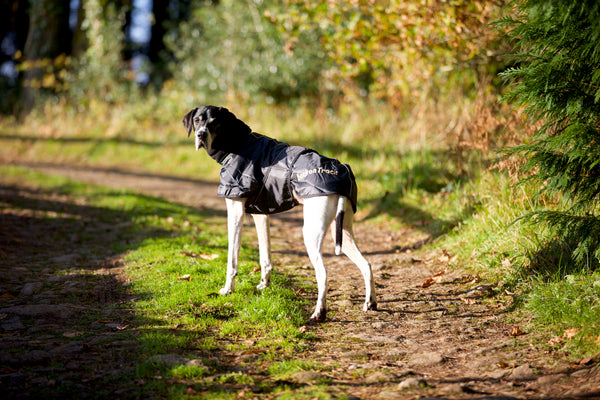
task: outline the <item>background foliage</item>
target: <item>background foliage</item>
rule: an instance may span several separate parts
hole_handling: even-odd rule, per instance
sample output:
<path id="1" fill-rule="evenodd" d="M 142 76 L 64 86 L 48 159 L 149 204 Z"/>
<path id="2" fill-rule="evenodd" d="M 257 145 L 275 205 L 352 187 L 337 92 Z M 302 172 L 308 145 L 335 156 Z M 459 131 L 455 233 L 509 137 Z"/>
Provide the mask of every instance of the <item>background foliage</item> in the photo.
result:
<path id="1" fill-rule="evenodd" d="M 301 0 L 286 0 L 279 14 L 275 16 L 268 14 L 272 22 L 280 25 L 288 38 L 286 47 L 292 51 L 305 45 L 301 35 L 307 32 L 317 33 L 325 50 L 332 61 L 331 66 L 324 69 L 323 74 L 332 80 L 331 85 L 341 90 L 347 95 L 358 94 L 363 98 L 369 94 L 398 106 L 420 100 L 425 96 L 446 94 L 456 82 L 465 90 L 482 81 L 488 81 L 500 64 L 498 56 L 503 50 L 497 34 L 488 30 L 486 25 L 497 18 L 504 1 L 472 1 L 456 0 L 444 2 L 436 1 L 374 1 L 366 0 L 313 2 Z"/>

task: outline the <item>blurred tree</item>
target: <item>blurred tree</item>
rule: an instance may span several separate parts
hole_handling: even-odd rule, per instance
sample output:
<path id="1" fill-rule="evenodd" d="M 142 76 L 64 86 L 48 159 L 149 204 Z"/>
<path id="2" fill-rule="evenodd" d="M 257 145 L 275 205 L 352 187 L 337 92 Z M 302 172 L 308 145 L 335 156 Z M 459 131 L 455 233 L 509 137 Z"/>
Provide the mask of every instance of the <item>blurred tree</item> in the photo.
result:
<path id="1" fill-rule="evenodd" d="M 0 76 L 0 92 L 3 94 L 0 97 L 0 113 L 5 113 L 20 112 L 21 105 L 19 100 L 22 95 L 21 88 L 21 82 L 23 78 L 23 73 L 16 70 L 16 64 L 18 60 L 22 60 L 22 56 L 29 27 L 29 15 L 28 17 L 29 3 L 25 0 L 2 0 L 0 3 L 0 41 L 2 44 L 0 48 L 0 65 L 2 69 Z"/>
<path id="2" fill-rule="evenodd" d="M 56 85 L 56 80 L 54 69 L 64 67 L 65 57 L 71 50 L 71 36 L 69 24 L 70 0 L 31 0 L 29 15 L 29 28 L 23 52 L 24 61 L 20 64 L 24 72 L 24 112 L 28 111 L 33 107 L 35 98 L 41 90 L 53 90 Z"/>
<path id="3" fill-rule="evenodd" d="M 268 102 L 282 102 L 302 96 L 316 95 L 320 91 L 321 73 L 326 66 L 328 61 L 322 51 L 318 36 L 311 32 L 302 33 L 299 37 L 303 44 L 293 51 L 284 48 L 286 42 L 279 31 L 265 16 L 268 10 L 281 6 L 281 0 L 221 0 L 210 5 L 203 1 L 195 2 L 190 20 L 181 23 L 177 36 L 166 35 L 168 49 L 175 55 L 177 62 L 172 66 L 175 79 L 197 94 L 234 96 L 264 96 Z"/>
<path id="4" fill-rule="evenodd" d="M 87 0 L 82 3 L 84 17 L 81 23 L 81 28 L 85 36 L 85 52 L 76 60 L 67 77 L 67 89 L 72 100 L 79 105 L 85 107 L 94 99 L 111 103 L 123 101 L 136 94 L 134 76 L 122 58 L 123 50 L 125 43 L 124 36 L 125 17 L 128 1 Z"/>
<path id="5" fill-rule="evenodd" d="M 506 99 L 525 108 L 532 120 L 543 124 L 533 137 L 525 144 L 512 148 L 511 153 L 523 156 L 526 161 L 523 168 L 524 173 L 539 184 L 539 195 L 560 195 L 562 200 L 557 211 L 540 211 L 527 216 L 537 223 L 547 223 L 566 243 L 574 243 L 574 255 L 580 266 L 589 266 L 600 261 L 600 220 L 598 216 L 598 202 L 600 194 L 600 4 L 595 0 L 527 0 L 517 4 L 516 17 L 502 20 L 501 25 L 507 27 L 510 35 L 518 46 L 516 61 L 521 65 L 502 74 L 513 86 Z"/>
<path id="6" fill-rule="evenodd" d="M 395 104 L 406 102 L 411 98 L 420 98 L 424 93 L 431 97 L 442 88 L 450 88 L 454 82 L 465 87 L 482 76 L 488 77 L 493 74 L 494 64 L 498 62 L 500 43 L 493 31 L 487 29 L 487 24 L 497 18 L 505 0 L 482 1 L 478 0 L 382 0 L 331 0 L 324 2 L 316 2 L 305 0 L 285 0 L 285 6 L 279 14 L 269 16 L 273 22 L 282 26 L 288 38 L 287 48 L 293 49 L 303 45 L 300 35 L 308 31 L 317 31 L 328 57 L 334 61 L 326 72 L 344 91 L 347 96 L 371 94 Z"/>
<path id="7" fill-rule="evenodd" d="M 158 90 L 163 83 L 172 76 L 168 65 L 175 60 L 172 51 L 166 47 L 165 36 L 169 35 L 172 41 L 180 40 L 174 38 L 180 38 L 179 29 L 180 23 L 189 19 L 191 3 L 190 0 L 173 0 L 171 1 L 152 1 L 152 8 L 153 19 L 152 24 L 150 41 L 148 45 L 148 57 L 152 66 L 150 76 L 150 80 Z"/>

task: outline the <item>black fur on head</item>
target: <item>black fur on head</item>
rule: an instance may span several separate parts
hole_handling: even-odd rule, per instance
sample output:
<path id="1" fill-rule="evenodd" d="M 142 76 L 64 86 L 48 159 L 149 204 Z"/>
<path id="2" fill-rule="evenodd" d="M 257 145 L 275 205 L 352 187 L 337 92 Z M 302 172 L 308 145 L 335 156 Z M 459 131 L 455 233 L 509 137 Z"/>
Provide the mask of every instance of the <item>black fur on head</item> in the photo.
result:
<path id="1" fill-rule="evenodd" d="M 246 136 L 251 133 L 250 127 L 240 120 L 226 108 L 213 106 L 209 106 L 211 105 L 193 109 L 186 114 L 183 119 L 183 123 L 189 135 L 203 126 L 214 136 L 212 144 L 212 149 L 228 152 L 234 152 L 245 144 Z"/>

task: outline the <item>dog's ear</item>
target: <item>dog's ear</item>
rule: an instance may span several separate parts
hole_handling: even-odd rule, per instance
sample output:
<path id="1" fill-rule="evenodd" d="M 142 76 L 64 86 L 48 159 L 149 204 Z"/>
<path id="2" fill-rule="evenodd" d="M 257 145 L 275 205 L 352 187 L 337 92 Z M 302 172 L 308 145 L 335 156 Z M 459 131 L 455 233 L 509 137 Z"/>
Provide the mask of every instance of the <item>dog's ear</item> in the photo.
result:
<path id="1" fill-rule="evenodd" d="M 195 114 L 198 109 L 199 108 L 194 108 L 185 115 L 183 119 L 183 124 L 186 130 L 187 130 L 188 136 L 188 138 L 193 130 L 193 119 Z"/>
<path id="2" fill-rule="evenodd" d="M 224 107 L 219 107 L 219 111 L 220 117 L 226 126 L 228 131 L 231 134 L 242 136 L 251 133 L 251 128 L 241 120 L 237 118 L 234 114 Z"/>

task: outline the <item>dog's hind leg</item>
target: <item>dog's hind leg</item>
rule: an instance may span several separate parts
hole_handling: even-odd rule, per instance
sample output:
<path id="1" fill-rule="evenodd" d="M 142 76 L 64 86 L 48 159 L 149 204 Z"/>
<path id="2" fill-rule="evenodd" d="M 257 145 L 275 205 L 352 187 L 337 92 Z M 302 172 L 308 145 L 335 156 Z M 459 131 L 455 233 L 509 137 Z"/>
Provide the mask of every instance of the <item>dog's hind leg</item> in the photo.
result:
<path id="1" fill-rule="evenodd" d="M 376 310 L 377 306 L 374 281 L 371 266 L 361 253 L 354 239 L 352 224 L 353 226 L 352 209 L 346 211 L 346 215 L 343 224 L 343 232 L 342 251 L 359 268 L 363 276 L 365 285 L 365 302 L 363 308 L 364 311 L 371 310 Z M 333 224 L 333 232 L 335 232 L 335 221 Z"/>
<path id="2" fill-rule="evenodd" d="M 318 295 L 315 310 L 311 317 L 311 321 L 318 322 L 323 322 L 326 318 L 327 272 L 323 260 L 321 252 L 324 236 L 334 217 L 335 213 L 336 202 L 332 201 L 330 196 L 321 196 L 304 199 L 304 218 L 303 235 L 305 244 L 310 260 L 314 267 L 315 271 L 318 288 Z"/>
<path id="3" fill-rule="evenodd" d="M 245 199 L 234 199 L 226 198 L 228 225 L 228 257 L 226 277 L 226 282 L 224 287 L 219 291 L 223 296 L 231 293 L 234 291 L 235 281 L 238 271 L 238 261 L 241 243 L 241 233 L 243 222 Z"/>
<path id="4" fill-rule="evenodd" d="M 259 252 L 261 271 L 261 279 L 260 283 L 256 288 L 260 290 L 264 289 L 269 286 L 272 269 L 270 249 L 270 235 L 269 216 L 261 214 L 252 214 L 255 224 L 257 232 L 259 247 Z"/>

